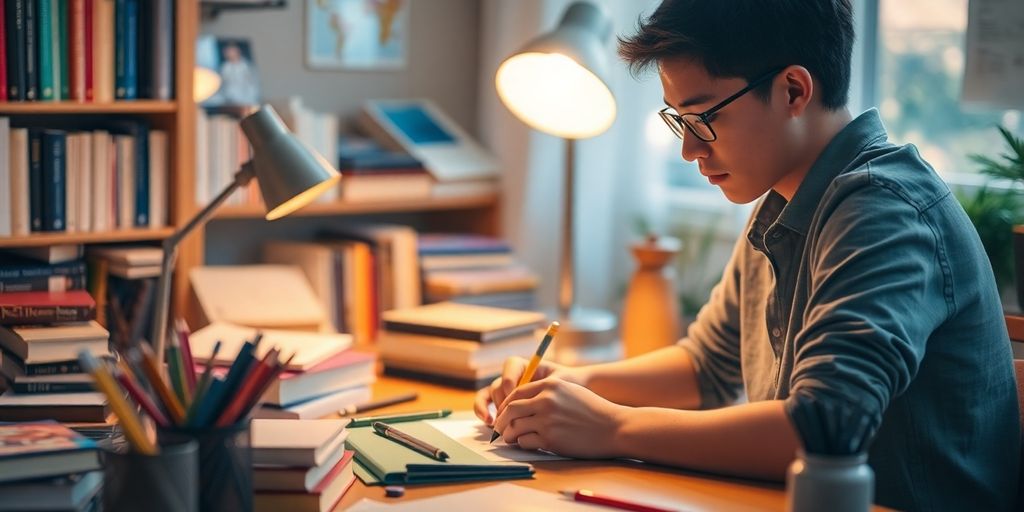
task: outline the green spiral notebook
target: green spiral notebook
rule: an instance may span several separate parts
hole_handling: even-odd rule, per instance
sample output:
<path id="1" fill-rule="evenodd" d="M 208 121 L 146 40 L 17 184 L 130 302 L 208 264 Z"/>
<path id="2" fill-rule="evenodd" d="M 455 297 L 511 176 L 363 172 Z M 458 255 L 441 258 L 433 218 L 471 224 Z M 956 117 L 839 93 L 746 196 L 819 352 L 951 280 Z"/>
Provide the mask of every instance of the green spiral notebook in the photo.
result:
<path id="1" fill-rule="evenodd" d="M 534 470 L 530 464 L 490 461 L 434 428 L 424 421 L 397 424 L 401 431 L 444 450 L 450 457 L 444 462 L 430 458 L 378 434 L 370 427 L 349 428 L 349 436 L 345 442 L 349 449 L 355 451 L 355 474 L 367 485 L 383 485 L 519 479 L 532 477 Z"/>

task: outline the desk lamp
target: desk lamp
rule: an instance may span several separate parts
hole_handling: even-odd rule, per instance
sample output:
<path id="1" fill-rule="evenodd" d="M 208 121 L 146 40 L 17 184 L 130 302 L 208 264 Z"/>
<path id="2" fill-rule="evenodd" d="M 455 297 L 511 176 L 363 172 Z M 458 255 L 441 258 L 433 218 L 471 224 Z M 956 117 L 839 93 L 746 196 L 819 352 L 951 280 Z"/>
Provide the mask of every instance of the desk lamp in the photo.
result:
<path id="1" fill-rule="evenodd" d="M 616 116 L 616 103 L 605 79 L 607 66 L 604 45 L 611 34 L 611 20 L 596 6 L 587 2 L 577 2 L 570 5 L 555 29 L 532 40 L 502 63 L 496 73 L 496 89 L 503 104 L 518 118 L 533 129 L 565 139 L 563 224 L 559 286 L 558 316 L 562 326 L 559 338 L 561 347 L 595 347 L 613 342 L 616 318 L 608 311 L 580 308 L 574 304 L 575 286 L 573 272 L 574 250 L 574 165 L 576 140 L 599 135 L 609 128 Z"/>
<path id="2" fill-rule="evenodd" d="M 253 157 L 242 165 L 229 185 L 211 202 L 184 225 L 162 242 L 163 253 L 161 273 L 158 282 L 156 307 L 151 340 L 158 357 L 163 358 L 168 322 L 171 275 L 178 245 L 191 231 L 207 222 L 216 210 L 235 190 L 248 184 L 253 178 L 257 179 L 266 210 L 265 220 L 274 220 L 285 216 L 307 205 L 322 193 L 336 186 L 340 179 L 338 171 L 320 155 L 309 149 L 290 133 L 281 119 L 271 106 L 265 105 L 240 121 L 240 125 L 253 150 Z"/>

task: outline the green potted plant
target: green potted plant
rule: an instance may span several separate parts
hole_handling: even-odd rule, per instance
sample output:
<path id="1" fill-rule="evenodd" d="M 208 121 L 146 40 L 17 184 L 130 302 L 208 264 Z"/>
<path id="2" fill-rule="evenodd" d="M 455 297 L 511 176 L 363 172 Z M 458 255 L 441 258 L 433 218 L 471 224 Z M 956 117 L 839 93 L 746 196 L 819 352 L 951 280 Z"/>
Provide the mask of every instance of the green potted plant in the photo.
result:
<path id="1" fill-rule="evenodd" d="M 1024 203 L 1021 199 L 1024 195 L 1024 140 L 1015 136 L 1007 129 L 999 127 L 1000 132 L 1008 147 L 1007 151 L 996 158 L 975 154 L 970 156 L 971 160 L 979 164 L 981 173 L 1008 182 L 1010 186 L 1008 190 L 997 190 L 984 186 L 971 198 L 963 202 L 965 209 L 978 231 L 991 262 L 1000 289 L 1014 281 L 1013 275 L 1015 270 L 1018 306 L 1024 309 L 1024 226 L 1020 225 Z"/>

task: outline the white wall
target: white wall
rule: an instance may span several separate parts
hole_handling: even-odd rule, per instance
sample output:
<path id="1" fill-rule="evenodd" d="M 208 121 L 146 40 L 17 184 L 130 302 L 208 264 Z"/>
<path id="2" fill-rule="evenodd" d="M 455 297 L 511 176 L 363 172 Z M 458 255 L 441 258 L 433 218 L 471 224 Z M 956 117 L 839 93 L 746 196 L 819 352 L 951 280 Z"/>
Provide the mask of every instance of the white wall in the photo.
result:
<path id="1" fill-rule="evenodd" d="M 432 99 L 459 124 L 472 133 L 476 131 L 480 1 L 476 0 L 410 0 L 410 37 L 405 68 L 397 71 L 333 71 L 309 70 L 304 63 L 305 12 L 307 0 L 289 0 L 285 9 L 225 11 L 216 19 L 202 23 L 200 33 L 251 39 L 254 60 L 259 70 L 265 99 L 300 95 L 308 107 L 325 112 L 334 112 L 350 118 L 366 99 L 422 97 Z"/>

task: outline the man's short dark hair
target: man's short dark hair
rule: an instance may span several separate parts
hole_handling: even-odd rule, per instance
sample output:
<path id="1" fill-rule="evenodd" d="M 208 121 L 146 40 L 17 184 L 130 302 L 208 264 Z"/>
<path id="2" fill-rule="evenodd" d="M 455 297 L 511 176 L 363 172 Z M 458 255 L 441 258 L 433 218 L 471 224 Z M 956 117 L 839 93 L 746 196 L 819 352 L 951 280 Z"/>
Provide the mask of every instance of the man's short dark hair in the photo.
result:
<path id="1" fill-rule="evenodd" d="M 619 39 L 619 54 L 629 64 L 631 72 L 636 76 L 652 65 L 666 59 L 679 58 L 690 59 L 702 65 L 711 76 L 718 78 L 741 77 L 749 81 L 772 69 L 792 65 L 800 65 L 806 68 L 817 82 L 823 107 L 834 110 L 847 104 L 854 30 L 850 0 L 665 0 L 648 18 L 638 20 L 638 31 L 634 36 Z M 770 88 L 767 84 L 753 92 L 766 101 Z"/>

